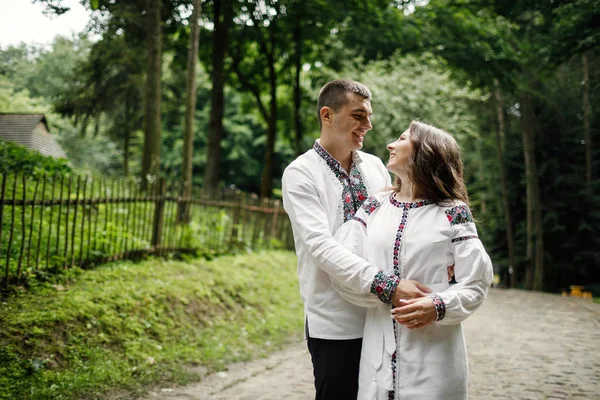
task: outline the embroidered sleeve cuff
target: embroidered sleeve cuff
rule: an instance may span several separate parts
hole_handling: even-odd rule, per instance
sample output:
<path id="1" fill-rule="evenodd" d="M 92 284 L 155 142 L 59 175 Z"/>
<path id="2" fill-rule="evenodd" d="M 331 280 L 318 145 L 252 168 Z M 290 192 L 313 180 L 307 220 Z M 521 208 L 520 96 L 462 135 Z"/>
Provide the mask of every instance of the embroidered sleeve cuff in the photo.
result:
<path id="1" fill-rule="evenodd" d="M 451 240 L 452 243 L 461 242 L 466 240 L 475 239 L 479 239 L 477 235 L 465 235 L 467 236 L 463 236 L 455 238 Z"/>
<path id="2" fill-rule="evenodd" d="M 387 304 L 391 303 L 394 292 L 400 281 L 400 279 L 395 276 L 386 274 L 380 270 L 375 276 L 373 281 L 371 285 L 370 292 L 378 296 L 378 297 L 382 302 Z"/>
<path id="3" fill-rule="evenodd" d="M 436 321 L 440 321 L 441 320 L 445 317 L 446 307 L 446 306 L 442 298 L 436 294 L 432 294 L 427 297 L 431 298 L 434 304 L 436 311 Z"/>

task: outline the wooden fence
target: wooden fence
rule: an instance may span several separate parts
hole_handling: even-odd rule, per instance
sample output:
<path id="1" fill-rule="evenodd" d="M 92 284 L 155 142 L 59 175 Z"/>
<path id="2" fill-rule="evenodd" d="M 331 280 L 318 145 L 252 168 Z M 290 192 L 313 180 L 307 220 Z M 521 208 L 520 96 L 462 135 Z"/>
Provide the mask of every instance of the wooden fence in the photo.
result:
<path id="1" fill-rule="evenodd" d="M 146 254 L 164 255 L 169 253 L 190 252 L 215 255 L 259 248 L 292 248 L 293 240 L 289 221 L 278 200 L 261 199 L 238 191 L 222 191 L 217 194 L 196 193 L 190 198 L 181 198 L 181 184 L 162 180 L 148 183 L 145 189 L 134 180 L 94 178 L 73 175 L 39 176 L 28 176 L 21 174 L 3 173 L 0 188 L 0 274 L 0 289 L 7 290 L 11 286 L 21 285 L 34 275 L 40 277 L 77 266 L 84 268 L 119 259 L 134 259 Z"/>

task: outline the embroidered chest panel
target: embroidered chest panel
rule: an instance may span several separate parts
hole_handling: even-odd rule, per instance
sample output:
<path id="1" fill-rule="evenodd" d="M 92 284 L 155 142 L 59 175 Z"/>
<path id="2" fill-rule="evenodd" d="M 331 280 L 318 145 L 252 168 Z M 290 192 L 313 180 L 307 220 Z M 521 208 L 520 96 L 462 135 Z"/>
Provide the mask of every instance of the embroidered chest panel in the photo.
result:
<path id="1" fill-rule="evenodd" d="M 392 193 L 389 198 L 391 204 L 396 207 L 402 209 L 402 216 L 396 234 L 394 246 L 392 262 L 394 270 L 394 274 L 399 278 L 403 278 L 403 273 L 400 266 L 400 250 L 402 243 L 404 234 L 408 220 L 408 215 L 410 210 L 433 204 L 435 203 L 430 200 L 424 200 L 416 202 L 401 202 L 396 199 L 394 193 Z"/>
<path id="2" fill-rule="evenodd" d="M 314 149 L 324 160 L 340 182 L 342 186 L 343 218 L 345 222 L 351 219 L 359 208 L 368 197 L 367 189 L 363 181 L 357 165 L 352 161 L 349 174 L 343 169 L 339 161 L 334 158 L 321 146 L 315 141 Z"/>

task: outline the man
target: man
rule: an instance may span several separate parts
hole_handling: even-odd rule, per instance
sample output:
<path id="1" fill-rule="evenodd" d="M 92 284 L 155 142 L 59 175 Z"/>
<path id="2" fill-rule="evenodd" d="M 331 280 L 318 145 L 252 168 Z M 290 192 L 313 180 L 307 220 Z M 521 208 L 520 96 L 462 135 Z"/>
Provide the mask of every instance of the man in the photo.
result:
<path id="1" fill-rule="evenodd" d="M 299 157 L 286 168 L 282 180 L 284 207 L 291 220 L 298 260 L 298 273 L 305 314 L 305 335 L 312 358 L 316 392 L 316 399 L 356 399 L 358 387 L 358 374 L 363 330 L 366 310 L 344 300 L 331 286 L 331 278 L 361 293 L 372 293 L 384 302 L 399 305 L 399 300 L 425 296 L 429 289 L 416 281 L 400 280 L 392 275 L 386 275 L 382 271 L 338 244 L 333 236 L 342 223 L 350 219 L 366 199 L 381 188 L 391 186 L 390 176 L 380 159 L 360 151 L 366 134 L 372 129 L 371 93 L 366 86 L 352 80 L 336 80 L 326 84 L 319 93 L 317 112 L 321 133 L 313 148 Z"/>

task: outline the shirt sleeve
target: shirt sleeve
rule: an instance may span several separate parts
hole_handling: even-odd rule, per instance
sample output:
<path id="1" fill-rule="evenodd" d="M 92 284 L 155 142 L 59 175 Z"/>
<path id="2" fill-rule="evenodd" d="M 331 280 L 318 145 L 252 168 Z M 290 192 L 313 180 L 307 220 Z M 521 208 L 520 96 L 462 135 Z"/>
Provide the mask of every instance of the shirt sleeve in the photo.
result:
<path id="1" fill-rule="evenodd" d="M 454 270 L 456 282 L 443 292 L 430 295 L 436 307 L 438 323 L 446 325 L 458 324 L 474 313 L 482 303 L 486 296 L 493 280 L 493 273 L 492 262 L 478 236 L 476 227 L 470 209 L 465 204 L 455 206 L 446 210 L 446 216 L 453 230 L 453 236 L 451 245 L 454 256 Z"/>
<path id="2" fill-rule="evenodd" d="M 346 300 L 356 305 L 369 308 L 381 305 L 381 302 L 387 303 L 391 303 L 392 297 L 400 280 L 394 276 L 386 274 L 379 270 L 374 276 L 368 293 L 361 292 L 357 292 L 348 287 L 341 284 L 333 276 L 331 280 L 333 288 Z M 378 201 L 375 197 L 371 197 L 365 203 L 356 213 L 353 219 L 346 222 L 338 230 L 335 235 L 335 239 L 343 246 L 357 255 L 364 259 L 368 259 L 367 246 L 367 234 L 366 227 L 370 218 L 370 214 L 377 206 Z"/>
<path id="3" fill-rule="evenodd" d="M 327 224 L 327 217 L 324 207 L 314 184 L 314 180 L 307 171 L 292 164 L 284 172 L 282 182 L 283 205 L 294 227 L 295 234 L 299 235 L 297 239 L 306 244 L 307 250 L 314 259 L 317 265 L 339 283 L 358 293 L 369 293 L 374 278 L 379 269 L 338 243 L 332 235 Z"/>

